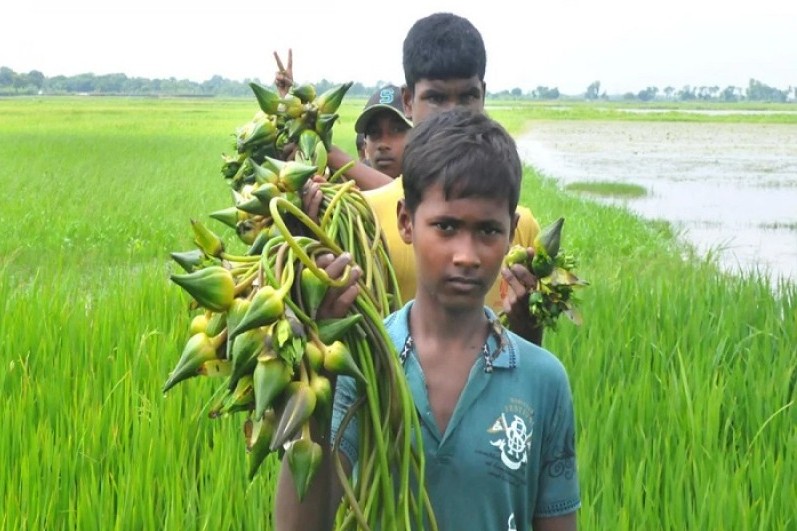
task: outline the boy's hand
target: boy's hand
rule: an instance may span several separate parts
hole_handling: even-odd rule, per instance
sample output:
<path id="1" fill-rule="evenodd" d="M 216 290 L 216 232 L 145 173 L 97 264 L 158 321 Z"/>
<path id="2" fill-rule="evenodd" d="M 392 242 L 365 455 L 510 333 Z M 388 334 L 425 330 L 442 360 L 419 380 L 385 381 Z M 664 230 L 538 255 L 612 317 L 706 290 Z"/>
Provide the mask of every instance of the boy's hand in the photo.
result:
<path id="1" fill-rule="evenodd" d="M 316 175 L 309 179 L 305 184 L 301 192 L 302 204 L 303 211 L 316 223 L 318 224 L 320 207 L 324 196 L 319 186 L 327 181 L 324 176 Z"/>
<path id="2" fill-rule="evenodd" d="M 292 59 L 292 49 L 288 49 L 287 69 L 283 64 L 277 52 L 274 50 L 274 55 L 278 69 L 276 73 L 274 83 L 281 97 L 284 97 L 293 84 Z"/>
<path id="3" fill-rule="evenodd" d="M 535 291 L 538 285 L 538 279 L 528 268 L 519 264 L 514 264 L 509 268 L 503 267 L 501 271 L 502 276 L 508 288 L 503 299 L 503 309 L 509 319 L 509 328 L 522 337 L 540 345 L 542 341 L 542 329 L 529 311 L 529 296 L 531 292 Z M 528 248 L 529 258 L 533 258 L 534 252 L 532 248 Z"/>
<path id="4" fill-rule="evenodd" d="M 357 283 L 361 275 L 360 267 L 354 266 L 351 271 L 348 283 L 341 287 L 329 288 L 318 308 L 316 316 L 318 320 L 333 318 L 341 318 L 347 315 L 359 293 L 359 287 Z M 341 278 L 347 266 L 351 264 L 352 259 L 350 253 L 343 253 L 335 259 L 331 253 L 319 256 L 316 261 L 317 265 L 325 270 L 328 275 L 335 280 Z"/>

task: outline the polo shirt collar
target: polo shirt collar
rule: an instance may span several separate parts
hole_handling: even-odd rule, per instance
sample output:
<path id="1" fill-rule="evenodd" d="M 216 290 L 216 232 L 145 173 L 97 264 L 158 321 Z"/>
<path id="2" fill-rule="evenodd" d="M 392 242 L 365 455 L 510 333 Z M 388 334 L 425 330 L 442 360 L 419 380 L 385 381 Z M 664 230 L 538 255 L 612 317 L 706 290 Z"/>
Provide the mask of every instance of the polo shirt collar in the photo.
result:
<path id="1" fill-rule="evenodd" d="M 414 301 L 410 300 L 400 309 L 386 318 L 385 325 L 391 340 L 398 350 L 400 358 L 404 361 L 409 352 L 404 352 L 410 334 L 409 327 L 409 314 Z M 516 369 L 520 361 L 514 341 L 507 329 L 501 326 L 501 334 L 504 344 L 498 353 L 492 360 L 492 368 L 497 369 Z M 497 335 L 492 333 L 487 338 L 487 348 L 490 353 L 494 353 L 499 347 L 499 341 Z M 498 322 L 497 316 L 490 308 L 485 306 L 484 310 L 489 320 L 494 323 Z M 483 355 L 478 363 L 485 364 Z"/>

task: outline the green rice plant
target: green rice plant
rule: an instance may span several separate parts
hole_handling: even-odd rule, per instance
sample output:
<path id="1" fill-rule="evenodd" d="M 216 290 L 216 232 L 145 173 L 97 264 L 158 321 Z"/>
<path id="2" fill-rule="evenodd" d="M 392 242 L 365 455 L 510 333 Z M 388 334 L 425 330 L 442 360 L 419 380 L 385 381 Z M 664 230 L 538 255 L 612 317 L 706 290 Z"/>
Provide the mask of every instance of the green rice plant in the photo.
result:
<path id="1" fill-rule="evenodd" d="M 569 191 L 586 193 L 599 196 L 617 197 L 624 198 L 637 198 L 647 196 L 647 191 L 644 187 L 632 183 L 614 182 L 574 182 L 566 185 L 565 189 Z"/>
<path id="2" fill-rule="evenodd" d="M 189 318 L 183 293 L 167 279 L 173 268 L 168 252 L 191 248 L 187 220 L 229 204 L 228 189 L 220 174 L 221 153 L 230 149 L 232 127 L 252 117 L 251 101 L 74 98 L 0 99 L 0 369 L 0 389 L 5 397 L 0 445 L 0 529 L 270 529 L 275 461 L 250 484 L 237 420 L 211 420 L 194 404 L 210 402 L 216 382 L 199 382 L 165 398 L 159 390 L 186 338 Z M 545 345 L 566 364 L 574 393 L 583 506 L 579 516 L 581 529 L 788 529 L 795 528 L 797 400 L 797 287 L 784 281 L 776 285 L 754 273 L 731 277 L 678 241 L 669 224 L 645 221 L 628 211 L 566 192 L 528 167 L 521 198 L 543 225 L 564 214 L 568 224 L 562 245 L 579 257 L 579 273 L 592 282 L 578 302 L 585 321 L 579 328 L 566 322 L 545 337 Z M 340 131 L 352 130 L 335 137 L 343 149 L 353 153 L 353 121 L 363 104 L 343 101 Z M 532 107 L 491 112 L 519 135 L 538 111 Z M 204 221 L 223 234 L 222 225 Z"/>

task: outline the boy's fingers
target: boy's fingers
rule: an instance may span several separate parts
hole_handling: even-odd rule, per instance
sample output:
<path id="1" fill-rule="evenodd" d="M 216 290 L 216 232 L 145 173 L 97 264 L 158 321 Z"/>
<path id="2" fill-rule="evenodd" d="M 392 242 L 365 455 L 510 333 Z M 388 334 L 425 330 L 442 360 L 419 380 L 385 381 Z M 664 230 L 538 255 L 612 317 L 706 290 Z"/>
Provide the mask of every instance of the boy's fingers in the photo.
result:
<path id="1" fill-rule="evenodd" d="M 361 275 L 361 271 L 357 266 L 351 269 L 348 282 L 344 286 L 335 288 L 330 288 L 325 295 L 323 300 L 319 307 L 317 314 L 318 318 L 339 318 L 345 316 L 348 312 L 359 294 L 359 289 L 357 282 Z M 346 264 L 350 261 L 350 256 L 345 256 L 346 260 L 340 260 L 345 254 L 332 261 L 325 269 L 328 274 L 333 277 L 337 271 L 338 267 L 341 263 Z"/>
<path id="2" fill-rule="evenodd" d="M 511 269 L 506 268 L 502 268 L 501 273 L 509 288 L 507 292 L 507 297 L 515 297 L 519 294 L 522 294 L 526 291 L 524 286 L 518 278 Z"/>
<path id="3" fill-rule="evenodd" d="M 277 52 L 275 50 L 273 53 L 280 73 L 284 73 L 285 72 L 285 68 Z M 289 66 L 292 59 L 290 53 L 290 49 L 289 52 Z"/>
<path id="4" fill-rule="evenodd" d="M 328 254 L 319 255 L 315 260 L 317 266 L 322 269 L 326 269 L 329 264 L 333 261 L 334 255 L 327 253 Z"/>
<path id="5" fill-rule="evenodd" d="M 348 253 L 342 253 L 341 255 L 335 258 L 324 268 L 326 272 L 330 277 L 330 278 L 337 279 L 341 276 L 351 261 L 351 255 Z M 324 255 L 328 257 L 332 255 Z"/>
<path id="6" fill-rule="evenodd" d="M 320 210 L 320 207 L 324 197 L 321 191 L 319 182 L 314 179 L 307 182 L 304 186 L 301 193 L 302 205 L 303 210 L 312 220 L 317 222 Z"/>
<path id="7" fill-rule="evenodd" d="M 292 50 L 293 49 L 289 48 L 288 53 L 288 65 L 287 70 L 292 77 Z"/>
<path id="8" fill-rule="evenodd" d="M 536 278 L 526 267 L 516 264 L 511 267 L 512 276 L 520 283 L 522 290 L 527 291 L 536 287 L 537 283 Z"/>
<path id="9" fill-rule="evenodd" d="M 335 300 L 330 309 L 330 314 L 337 316 L 344 316 L 349 310 L 359 294 L 359 286 L 356 284 L 350 286 L 339 295 Z"/>
<path id="10" fill-rule="evenodd" d="M 309 200 L 307 208 L 308 215 L 314 220 L 318 220 L 320 212 L 321 204 L 324 198 L 323 193 L 316 187 L 312 194 L 308 194 Z"/>

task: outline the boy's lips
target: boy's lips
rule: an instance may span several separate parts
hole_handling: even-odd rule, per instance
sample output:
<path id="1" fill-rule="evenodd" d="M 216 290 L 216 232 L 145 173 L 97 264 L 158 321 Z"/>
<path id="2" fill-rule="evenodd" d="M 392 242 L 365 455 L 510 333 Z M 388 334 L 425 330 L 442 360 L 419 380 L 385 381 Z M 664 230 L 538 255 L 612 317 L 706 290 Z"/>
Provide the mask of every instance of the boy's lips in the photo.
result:
<path id="1" fill-rule="evenodd" d="M 393 164 L 395 160 L 394 158 L 386 157 L 377 157 L 375 161 L 377 166 L 389 166 Z"/>
<path id="2" fill-rule="evenodd" d="M 483 283 L 480 278 L 459 276 L 450 276 L 445 278 L 445 283 L 458 291 L 472 291 L 482 287 Z"/>

